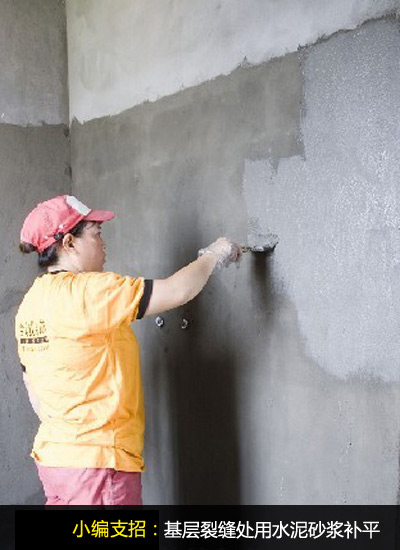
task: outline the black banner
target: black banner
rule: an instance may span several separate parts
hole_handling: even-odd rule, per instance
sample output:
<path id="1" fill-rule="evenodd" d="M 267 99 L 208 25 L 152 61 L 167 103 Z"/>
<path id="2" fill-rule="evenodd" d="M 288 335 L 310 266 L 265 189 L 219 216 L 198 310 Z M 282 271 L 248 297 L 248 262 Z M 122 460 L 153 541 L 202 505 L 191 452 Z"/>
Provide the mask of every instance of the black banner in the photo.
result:
<path id="1" fill-rule="evenodd" d="M 319 549 L 400 550 L 400 507 L 394 506 L 159 506 L 68 506 L 2 506 L 0 510 L 0 549 L 5 550 L 23 550 L 28 545 L 42 550 L 53 549 L 58 545 L 79 549 L 135 548 L 152 549 L 240 549 L 299 549 L 315 550 Z"/>

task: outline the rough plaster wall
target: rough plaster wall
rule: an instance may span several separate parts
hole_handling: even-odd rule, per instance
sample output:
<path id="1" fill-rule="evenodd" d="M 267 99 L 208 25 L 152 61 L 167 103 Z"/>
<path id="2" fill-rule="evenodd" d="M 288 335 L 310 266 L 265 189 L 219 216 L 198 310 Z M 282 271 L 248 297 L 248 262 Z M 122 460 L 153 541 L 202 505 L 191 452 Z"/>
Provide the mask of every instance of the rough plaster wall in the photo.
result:
<path id="1" fill-rule="evenodd" d="M 65 42 L 66 25 L 64 0 L 1 0 L 0 43 L 0 122 L 22 125 L 32 125 L 68 123 L 68 99 Z"/>
<path id="2" fill-rule="evenodd" d="M 18 359 L 14 329 L 14 320 L 18 305 L 37 274 L 36 256 L 23 257 L 18 250 L 19 234 L 24 218 L 37 203 L 62 193 L 71 192 L 69 157 L 68 107 L 66 99 L 67 64 L 66 57 L 65 8 L 62 2 L 46 1 L 0 0 L 0 53 L 2 68 L 0 80 L 0 119 L 0 187 L 1 191 L 0 216 L 1 250 L 2 266 L 0 272 L 0 329 L 2 336 L 0 343 L 1 364 L 0 373 L 0 504 L 41 504 L 45 501 L 33 461 L 29 456 L 38 423 L 27 396 Z M 54 124 L 42 124 L 42 120 Z"/>
<path id="3" fill-rule="evenodd" d="M 357 335 L 357 325 L 365 323 L 362 313 L 368 310 L 367 329 L 374 321 L 376 333 L 384 337 L 390 321 L 382 312 L 381 304 L 396 298 L 396 269 L 389 252 L 397 253 L 393 225 L 397 218 L 393 184 L 398 169 L 391 115 L 398 109 L 397 81 L 398 30 L 393 20 L 382 20 L 258 67 L 237 69 L 230 75 L 150 104 L 145 104 L 114 117 L 72 125 L 73 190 L 80 198 L 115 209 L 118 218 L 103 228 L 108 245 L 108 269 L 149 277 L 164 277 L 195 258 L 197 249 L 223 234 L 244 243 L 261 230 L 275 230 L 281 239 L 273 257 L 245 256 L 239 269 L 234 267 L 213 275 L 205 290 L 191 304 L 164 315 L 166 325 L 160 330 L 150 317 L 134 325 L 141 345 L 147 410 L 146 459 L 148 471 L 144 476 L 144 495 L 146 504 L 180 503 L 325 504 L 396 504 L 398 487 L 400 387 L 392 365 L 394 350 L 373 349 L 364 340 L 356 344 L 340 339 L 339 325 L 353 312 L 354 327 L 344 326 Z M 381 298 L 377 296 L 368 269 L 384 277 Z M 316 323 L 331 327 L 322 338 Z M 189 319 L 189 330 L 180 329 L 181 318 Z M 336 294 L 343 311 L 337 309 L 332 294 Z M 342 362 L 353 354 L 354 365 Z"/>
<path id="4" fill-rule="evenodd" d="M 240 65 L 257 64 L 296 50 L 300 46 L 312 43 L 341 29 L 352 29 L 369 19 L 379 17 L 395 9 L 399 0 L 246 0 L 192 0 L 188 2 L 184 0 L 117 0 L 67 0 L 70 117 L 83 121 L 102 116 L 115 114 L 147 100 L 153 101 L 159 98 L 230 72 Z"/>

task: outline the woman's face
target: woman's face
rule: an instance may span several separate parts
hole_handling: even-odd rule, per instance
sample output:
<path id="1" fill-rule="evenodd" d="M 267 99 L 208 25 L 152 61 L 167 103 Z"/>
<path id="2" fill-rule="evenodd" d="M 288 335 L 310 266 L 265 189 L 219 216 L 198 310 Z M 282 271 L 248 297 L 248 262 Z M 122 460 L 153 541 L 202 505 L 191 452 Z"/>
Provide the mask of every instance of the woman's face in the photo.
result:
<path id="1" fill-rule="evenodd" d="M 78 261 L 80 271 L 98 271 L 102 272 L 104 267 L 106 257 L 105 250 L 105 244 L 101 235 L 101 223 L 95 222 L 90 222 L 85 227 L 83 233 L 80 237 L 74 239 L 75 256 Z"/>

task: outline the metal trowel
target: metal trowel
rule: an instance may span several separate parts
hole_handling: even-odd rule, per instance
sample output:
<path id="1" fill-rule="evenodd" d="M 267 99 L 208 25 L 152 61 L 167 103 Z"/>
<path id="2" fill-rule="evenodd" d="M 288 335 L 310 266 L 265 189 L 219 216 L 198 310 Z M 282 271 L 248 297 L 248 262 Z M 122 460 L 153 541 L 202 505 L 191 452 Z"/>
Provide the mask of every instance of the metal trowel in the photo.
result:
<path id="1" fill-rule="evenodd" d="M 251 246 L 240 246 L 243 253 L 249 252 L 264 253 L 272 253 L 279 241 L 278 236 L 274 234 L 269 234 L 264 236 L 262 240 L 262 244 L 255 245 Z"/>

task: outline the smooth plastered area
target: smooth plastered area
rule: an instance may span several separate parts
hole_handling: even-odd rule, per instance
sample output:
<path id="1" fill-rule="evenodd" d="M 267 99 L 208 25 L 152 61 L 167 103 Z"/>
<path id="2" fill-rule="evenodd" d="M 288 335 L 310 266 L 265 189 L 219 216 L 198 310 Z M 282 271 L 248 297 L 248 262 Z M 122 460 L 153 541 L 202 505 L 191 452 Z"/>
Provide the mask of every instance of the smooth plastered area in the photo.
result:
<path id="1" fill-rule="evenodd" d="M 400 256 L 400 215 L 398 183 L 400 179 L 399 126 L 395 113 L 400 112 L 400 78 L 393 75 L 400 75 L 400 43 L 398 25 L 392 22 L 366 24 L 356 32 L 341 33 L 306 53 L 304 65 L 304 103 L 300 130 L 304 149 L 301 155 L 281 159 L 277 167 L 273 167 L 269 158 L 245 161 L 244 190 L 249 215 L 264 229 L 280 235 L 280 245 L 275 256 L 274 278 L 295 304 L 301 329 L 310 355 L 320 366 L 332 374 L 345 379 L 353 375 L 378 378 L 388 382 L 400 380 L 398 365 L 400 346 L 397 336 L 400 329 L 398 276 Z"/>
<path id="2" fill-rule="evenodd" d="M 393 12 L 399 0 L 245 0 L 192 0 L 188 2 L 184 0 L 113 0 L 111 7 L 109 0 L 67 0 L 70 118 L 82 122 L 108 115 L 114 115 L 145 101 L 153 101 L 223 75 L 229 74 L 239 66 L 257 65 L 277 57 L 296 51 L 299 47 L 311 44 L 340 30 L 353 29 L 369 19 L 378 18 Z"/>

